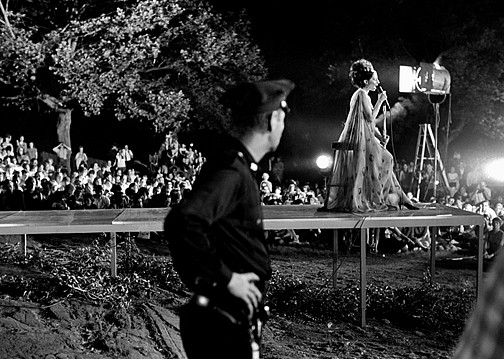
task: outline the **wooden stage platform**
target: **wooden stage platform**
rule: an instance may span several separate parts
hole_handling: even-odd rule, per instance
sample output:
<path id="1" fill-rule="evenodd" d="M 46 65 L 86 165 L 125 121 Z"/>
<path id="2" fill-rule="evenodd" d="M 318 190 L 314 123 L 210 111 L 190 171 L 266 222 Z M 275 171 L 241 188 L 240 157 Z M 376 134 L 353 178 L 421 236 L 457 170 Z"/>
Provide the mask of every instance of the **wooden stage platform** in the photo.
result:
<path id="1" fill-rule="evenodd" d="M 360 230 L 361 247 L 360 260 L 361 316 L 361 325 L 366 326 L 365 308 L 366 298 L 366 245 L 370 229 L 390 227 L 429 227 L 432 233 L 436 233 L 438 228 L 463 225 L 473 225 L 477 227 L 478 241 L 476 288 L 478 296 L 481 292 L 483 269 L 483 255 L 484 243 L 483 232 L 484 218 L 480 215 L 449 207 L 428 203 L 430 204 L 419 204 L 420 210 L 413 211 L 404 209 L 400 210 L 365 214 L 326 212 L 318 211 L 320 205 L 285 205 L 263 206 L 265 230 L 296 229 L 333 229 L 333 272 L 337 266 L 338 254 L 338 229 L 353 229 Z M 26 235 L 33 234 L 66 233 L 96 233 L 107 232 L 111 234 L 111 246 L 112 250 L 111 271 L 113 277 L 117 275 L 116 233 L 127 232 L 156 232 L 163 231 L 163 222 L 170 208 L 139 209 L 81 210 L 59 211 L 34 211 L 0 212 L 0 235 L 13 234 L 24 235 L 22 250 L 26 253 Z M 430 264 L 431 280 L 435 282 L 435 246 L 432 247 Z"/>

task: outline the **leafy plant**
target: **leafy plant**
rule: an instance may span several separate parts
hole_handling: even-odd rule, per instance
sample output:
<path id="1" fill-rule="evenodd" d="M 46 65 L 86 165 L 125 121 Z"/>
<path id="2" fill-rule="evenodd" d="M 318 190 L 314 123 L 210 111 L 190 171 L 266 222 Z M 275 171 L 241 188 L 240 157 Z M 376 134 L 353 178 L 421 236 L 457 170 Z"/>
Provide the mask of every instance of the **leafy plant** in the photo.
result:
<path id="1" fill-rule="evenodd" d="M 475 301 L 475 291 L 466 287 L 457 290 L 439 285 L 430 285 L 426 279 L 421 285 L 397 288 L 369 284 L 366 289 L 367 293 L 366 313 L 369 318 L 386 319 L 401 326 L 413 329 L 423 328 L 434 330 L 440 327 L 454 331 L 462 331 L 468 315 Z M 332 321 L 336 320 L 351 321 L 357 321 L 359 317 L 360 287 L 357 283 L 349 283 L 343 287 L 334 289 L 325 287 L 320 289 L 310 287 L 300 280 L 281 275 L 275 271 L 269 289 L 267 301 L 273 313 L 280 316 L 287 315 L 319 321 Z"/>

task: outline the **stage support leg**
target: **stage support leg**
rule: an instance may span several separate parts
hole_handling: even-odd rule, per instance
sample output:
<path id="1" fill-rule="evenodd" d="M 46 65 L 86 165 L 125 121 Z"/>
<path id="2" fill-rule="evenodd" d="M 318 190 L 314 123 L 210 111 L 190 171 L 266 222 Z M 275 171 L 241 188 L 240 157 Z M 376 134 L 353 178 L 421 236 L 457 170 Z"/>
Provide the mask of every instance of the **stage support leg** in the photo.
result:
<path id="1" fill-rule="evenodd" d="M 25 258 L 27 255 L 27 234 L 24 234 L 22 238 L 20 247 L 20 251 Z"/>
<path id="2" fill-rule="evenodd" d="M 478 302 L 482 293 L 483 275 L 483 266 L 484 244 L 484 229 L 482 224 L 476 227 L 476 232 L 478 236 L 478 240 L 477 263 L 477 267 L 476 290 L 476 296 Z"/>
<path id="3" fill-rule="evenodd" d="M 339 242 L 338 244 L 339 236 L 339 230 L 334 228 L 333 233 L 333 268 L 332 272 L 333 284 L 333 288 L 336 289 L 337 285 L 337 272 L 338 262 Z"/>
<path id="4" fill-rule="evenodd" d="M 436 238 L 438 231 L 438 227 L 431 227 L 431 234 L 430 232 L 431 240 L 431 245 L 430 252 L 431 256 L 430 261 L 430 283 L 432 286 L 435 282 L 435 267 L 436 247 Z"/>
<path id="5" fill-rule="evenodd" d="M 361 327 L 366 327 L 366 289 L 367 285 L 366 278 L 366 255 L 367 241 L 369 234 L 369 229 L 365 228 L 361 228 L 360 260 L 360 295 L 361 299 L 360 306 L 360 323 Z"/>
<path id="6" fill-rule="evenodd" d="M 110 236 L 111 256 L 111 276 L 114 278 L 118 277 L 117 276 L 117 250 L 116 237 L 116 233 L 111 231 Z"/>

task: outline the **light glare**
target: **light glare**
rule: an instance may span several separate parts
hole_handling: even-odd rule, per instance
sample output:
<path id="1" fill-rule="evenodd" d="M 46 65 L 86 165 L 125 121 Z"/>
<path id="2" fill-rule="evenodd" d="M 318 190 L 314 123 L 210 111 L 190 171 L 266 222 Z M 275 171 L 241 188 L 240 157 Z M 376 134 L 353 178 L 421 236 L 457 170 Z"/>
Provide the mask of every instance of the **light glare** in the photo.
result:
<path id="1" fill-rule="evenodd" d="M 487 163 L 485 166 L 485 173 L 490 179 L 501 182 L 504 182 L 504 158 L 500 158 Z"/>
<path id="2" fill-rule="evenodd" d="M 330 156 L 322 155 L 316 159 L 316 163 L 319 169 L 323 170 L 328 168 L 330 164 L 331 161 L 329 157 Z"/>

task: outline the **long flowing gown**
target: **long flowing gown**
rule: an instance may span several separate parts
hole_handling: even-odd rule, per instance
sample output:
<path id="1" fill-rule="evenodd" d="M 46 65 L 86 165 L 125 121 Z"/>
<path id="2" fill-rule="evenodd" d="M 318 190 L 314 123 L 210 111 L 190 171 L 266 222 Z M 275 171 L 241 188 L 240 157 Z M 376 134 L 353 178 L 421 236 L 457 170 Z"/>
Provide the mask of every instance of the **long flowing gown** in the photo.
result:
<path id="1" fill-rule="evenodd" d="M 394 162 L 393 157 L 380 143 L 375 136 L 375 121 L 367 121 L 364 116 L 364 103 L 367 92 L 359 88 L 353 95 L 350 102 L 350 110 L 338 142 L 346 144 L 348 149 L 336 151 L 336 154 L 331 177 L 328 182 L 328 197 L 326 201 L 326 208 L 333 211 L 350 212 L 363 212 L 387 210 L 391 206 L 396 206 L 401 202 L 412 203 L 404 193 L 393 171 Z"/>

